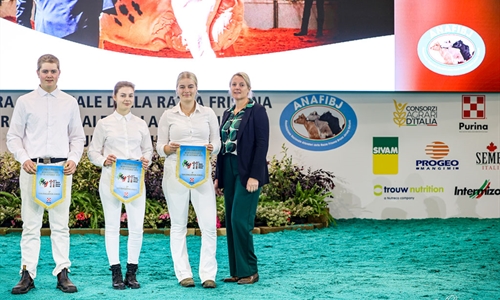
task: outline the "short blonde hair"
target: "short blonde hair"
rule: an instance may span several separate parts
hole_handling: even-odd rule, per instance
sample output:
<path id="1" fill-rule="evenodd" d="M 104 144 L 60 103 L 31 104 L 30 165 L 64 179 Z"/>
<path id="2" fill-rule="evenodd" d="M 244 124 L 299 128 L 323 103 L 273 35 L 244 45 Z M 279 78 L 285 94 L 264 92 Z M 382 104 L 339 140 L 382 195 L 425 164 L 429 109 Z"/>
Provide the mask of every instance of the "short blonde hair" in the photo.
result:
<path id="1" fill-rule="evenodd" d="M 235 76 L 238 76 L 242 78 L 245 82 L 249 89 L 251 89 L 251 84 L 249 76 L 244 72 L 238 72 L 232 76 L 229 84 L 231 85 L 231 82 Z"/>
<path id="2" fill-rule="evenodd" d="M 179 81 L 184 78 L 191 79 L 194 81 L 196 88 L 198 88 L 198 81 L 196 76 L 194 73 L 187 71 L 183 71 L 185 72 L 181 72 L 178 76 L 176 84 L 176 89 L 179 84 Z"/>
<path id="3" fill-rule="evenodd" d="M 38 72 L 41 68 L 43 63 L 54 63 L 57 65 L 57 69 L 60 70 L 60 64 L 59 59 L 55 56 L 51 54 L 45 54 L 40 57 L 37 62 L 37 70 Z"/>

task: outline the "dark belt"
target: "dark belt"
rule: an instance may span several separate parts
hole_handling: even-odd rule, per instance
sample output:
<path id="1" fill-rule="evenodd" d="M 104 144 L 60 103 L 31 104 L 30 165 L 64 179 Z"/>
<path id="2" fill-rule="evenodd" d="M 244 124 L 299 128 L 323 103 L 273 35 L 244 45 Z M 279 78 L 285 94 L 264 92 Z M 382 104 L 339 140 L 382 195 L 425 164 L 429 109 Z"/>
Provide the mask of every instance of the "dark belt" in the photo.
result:
<path id="1" fill-rule="evenodd" d="M 38 163 L 47 164 L 51 164 L 60 162 L 65 161 L 68 159 L 66 158 L 35 158 L 31 159 L 33 162 Z"/>

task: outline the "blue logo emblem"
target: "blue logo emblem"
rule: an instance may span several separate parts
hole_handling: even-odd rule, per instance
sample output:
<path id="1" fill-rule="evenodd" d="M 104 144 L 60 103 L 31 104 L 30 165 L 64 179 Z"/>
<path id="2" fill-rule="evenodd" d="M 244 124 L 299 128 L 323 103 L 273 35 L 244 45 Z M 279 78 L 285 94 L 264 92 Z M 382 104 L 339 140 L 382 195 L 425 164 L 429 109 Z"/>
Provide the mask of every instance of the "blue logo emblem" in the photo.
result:
<path id="1" fill-rule="evenodd" d="M 457 24 L 443 24 L 432 28 L 423 34 L 418 43 L 418 55 L 421 61 L 427 68 L 436 73 L 444 75 L 453 76 L 463 75 L 472 71 L 478 67 L 482 62 L 485 56 L 485 46 L 484 42 L 477 32 L 465 26 Z"/>
<path id="2" fill-rule="evenodd" d="M 324 94 L 308 94 L 300 97 L 294 100 L 287 105 L 282 112 L 280 118 L 280 127 L 283 134 L 289 142 L 300 148 L 313 151 L 325 151 L 334 149 L 343 145 L 349 141 L 355 133 L 357 126 L 357 119 L 354 111 L 349 104 L 337 97 Z"/>

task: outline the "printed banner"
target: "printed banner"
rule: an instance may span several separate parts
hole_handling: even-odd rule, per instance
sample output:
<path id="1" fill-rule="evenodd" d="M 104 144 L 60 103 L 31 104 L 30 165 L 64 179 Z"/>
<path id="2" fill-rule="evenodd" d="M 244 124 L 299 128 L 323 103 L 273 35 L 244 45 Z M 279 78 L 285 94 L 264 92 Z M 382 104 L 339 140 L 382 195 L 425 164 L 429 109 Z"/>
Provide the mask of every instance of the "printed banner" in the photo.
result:
<path id="1" fill-rule="evenodd" d="M 177 160 L 176 175 L 179 181 L 188 188 L 194 188 L 202 184 L 207 180 L 208 176 L 209 157 L 207 148 L 204 146 L 191 146 L 181 145 L 177 151 Z"/>
<path id="2" fill-rule="evenodd" d="M 66 177 L 63 174 L 64 166 L 44 165 L 38 164 L 36 173 L 34 177 L 32 191 L 35 202 L 46 209 L 52 208 L 58 205 L 64 201 Z"/>
<path id="3" fill-rule="evenodd" d="M 123 203 L 129 203 L 142 195 L 144 188 L 144 171 L 142 167 L 142 162 L 137 160 L 132 160 L 118 159 L 112 167 L 111 186 L 111 193 Z"/>

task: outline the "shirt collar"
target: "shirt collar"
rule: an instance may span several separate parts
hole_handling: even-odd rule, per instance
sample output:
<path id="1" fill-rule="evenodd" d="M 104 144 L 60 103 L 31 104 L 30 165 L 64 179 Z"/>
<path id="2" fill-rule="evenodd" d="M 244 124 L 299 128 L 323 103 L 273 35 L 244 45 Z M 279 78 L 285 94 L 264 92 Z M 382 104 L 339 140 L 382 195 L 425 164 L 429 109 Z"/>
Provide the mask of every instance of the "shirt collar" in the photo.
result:
<path id="1" fill-rule="evenodd" d="M 172 112 L 177 113 L 179 113 L 180 115 L 181 110 L 180 106 L 180 102 L 178 103 L 172 108 Z M 200 112 L 201 110 L 200 106 L 195 100 L 195 108 L 194 112 Z"/>
<path id="2" fill-rule="evenodd" d="M 61 92 L 59 88 L 57 88 L 53 91 L 50 93 L 44 90 L 39 86 L 38 87 L 36 90 L 39 96 L 43 97 L 49 95 L 53 96 L 54 97 L 58 97 L 60 92 Z"/>
<path id="3" fill-rule="evenodd" d="M 130 112 L 126 115 L 124 116 L 120 114 L 115 110 L 112 115 L 118 120 L 122 120 L 120 119 L 124 118 L 127 120 L 125 121 L 130 121 L 131 117 L 132 117 L 132 113 Z"/>

